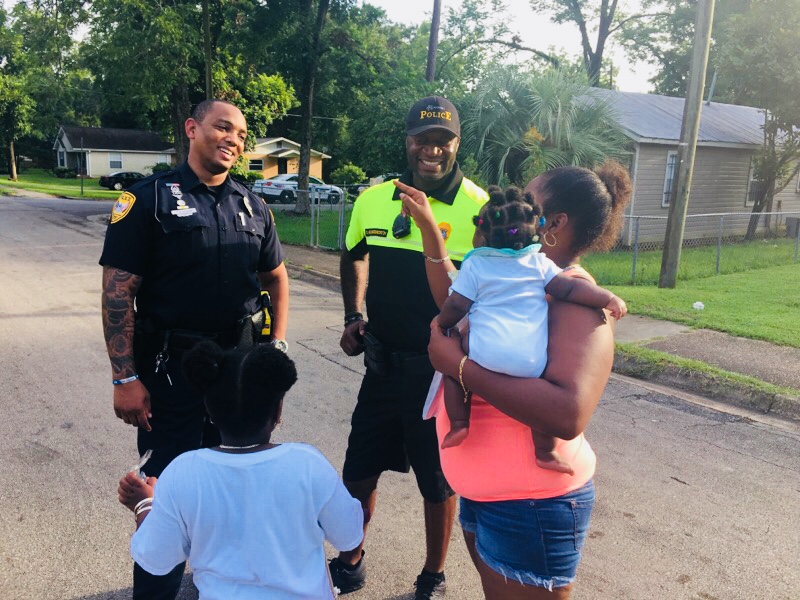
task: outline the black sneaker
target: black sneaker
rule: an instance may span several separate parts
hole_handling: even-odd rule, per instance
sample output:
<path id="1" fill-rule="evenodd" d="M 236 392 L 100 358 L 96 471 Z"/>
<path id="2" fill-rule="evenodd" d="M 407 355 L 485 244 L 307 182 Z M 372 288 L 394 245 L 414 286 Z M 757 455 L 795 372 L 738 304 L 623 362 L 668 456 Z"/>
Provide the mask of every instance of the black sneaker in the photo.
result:
<path id="1" fill-rule="evenodd" d="M 361 560 L 354 566 L 345 565 L 338 557 L 329 560 L 329 567 L 330 575 L 334 586 L 338 589 L 340 595 L 346 594 L 360 589 L 365 585 L 366 575 L 366 568 L 364 556 L 365 552 L 362 550 Z"/>
<path id="2" fill-rule="evenodd" d="M 423 570 L 416 580 L 415 585 L 415 600 L 434 600 L 445 598 L 446 586 L 444 573 L 438 574 L 433 574 Z"/>

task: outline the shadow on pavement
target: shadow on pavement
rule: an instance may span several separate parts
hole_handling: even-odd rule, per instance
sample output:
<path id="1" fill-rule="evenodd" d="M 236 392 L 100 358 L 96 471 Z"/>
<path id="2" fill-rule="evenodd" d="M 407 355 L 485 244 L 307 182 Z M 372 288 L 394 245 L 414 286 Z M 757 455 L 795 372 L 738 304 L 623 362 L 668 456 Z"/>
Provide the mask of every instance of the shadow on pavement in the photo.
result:
<path id="1" fill-rule="evenodd" d="M 72 600 L 130 600 L 132 596 L 132 587 L 111 591 L 103 592 L 96 594 L 81 596 Z M 191 572 L 184 573 L 184 575 L 179 593 L 175 600 L 198 600 L 199 594 L 193 583 Z"/>

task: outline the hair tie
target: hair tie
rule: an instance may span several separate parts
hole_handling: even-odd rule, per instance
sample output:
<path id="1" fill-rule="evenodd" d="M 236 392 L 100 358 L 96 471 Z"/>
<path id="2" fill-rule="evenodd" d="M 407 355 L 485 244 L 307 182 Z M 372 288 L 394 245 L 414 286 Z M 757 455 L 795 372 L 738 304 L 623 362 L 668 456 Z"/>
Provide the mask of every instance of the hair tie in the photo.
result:
<path id="1" fill-rule="evenodd" d="M 540 227 L 545 225 L 546 221 L 546 219 L 544 216 L 540 216 L 539 218 L 539 222 L 538 223 Z"/>
<path id="2" fill-rule="evenodd" d="M 518 233 L 519 229 L 517 228 L 511 228 L 507 230 L 510 235 L 515 235 Z"/>
<path id="3" fill-rule="evenodd" d="M 501 212 L 498 210 L 496 210 L 495 213 L 495 217 L 499 219 L 501 216 Z"/>

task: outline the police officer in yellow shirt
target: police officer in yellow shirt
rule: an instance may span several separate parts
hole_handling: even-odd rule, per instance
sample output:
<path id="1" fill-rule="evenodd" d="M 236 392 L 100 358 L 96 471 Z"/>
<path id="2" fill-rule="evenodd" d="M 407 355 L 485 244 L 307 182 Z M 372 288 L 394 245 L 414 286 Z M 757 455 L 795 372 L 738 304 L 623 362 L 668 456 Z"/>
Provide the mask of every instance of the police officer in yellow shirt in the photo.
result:
<path id="1" fill-rule="evenodd" d="M 352 418 L 343 472 L 344 482 L 351 494 L 373 513 L 375 507 L 377 483 L 382 472 L 389 470 L 407 473 L 412 467 L 424 502 L 426 561 L 415 584 L 417 600 L 445 597 L 444 563 L 456 508 L 455 498 L 441 471 L 434 420 L 422 421 L 422 410 L 433 373 L 427 354 L 430 321 L 439 313 L 427 283 L 425 261 L 442 262 L 444 257 L 424 256 L 420 233 L 412 221 L 400 214 L 402 206 L 398 190 L 390 180 L 365 190 L 355 203 L 341 258 L 341 281 L 345 312 L 341 347 L 351 357 L 365 352 L 366 371 Z M 460 141 L 460 120 L 455 106 L 445 98 L 434 96 L 421 99 L 412 106 L 405 119 L 408 168 L 399 180 L 427 193 L 450 257 L 457 264 L 472 247 L 474 228 L 472 219 L 489 196 L 462 174 L 455 159 Z M 366 564 L 362 545 L 329 561 L 331 577 L 341 593 L 349 593 L 366 585 Z M 362 311 L 366 299 L 368 323 Z"/>

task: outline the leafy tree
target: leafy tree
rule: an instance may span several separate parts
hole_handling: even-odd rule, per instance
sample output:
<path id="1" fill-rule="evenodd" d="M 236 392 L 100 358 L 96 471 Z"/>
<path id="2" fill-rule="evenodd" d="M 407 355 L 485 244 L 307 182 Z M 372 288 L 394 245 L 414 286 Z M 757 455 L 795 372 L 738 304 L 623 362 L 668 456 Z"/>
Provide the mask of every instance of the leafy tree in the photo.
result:
<path id="1" fill-rule="evenodd" d="M 755 216 L 763 211 L 772 211 L 774 196 L 796 178 L 800 169 L 800 57 L 800 15 L 794 0 L 753 0 L 750 11 L 730 17 L 725 43 L 720 53 L 720 68 L 727 73 L 731 81 L 730 91 L 735 103 L 765 108 L 764 145 L 755 156 L 755 177 L 760 183 L 752 211 Z M 754 216 L 748 229 L 748 236 L 753 237 L 759 219 Z"/>
<path id="2" fill-rule="evenodd" d="M 88 18 L 84 0 L 31 0 L 16 2 L 5 20 L 4 27 L 0 34 L 0 63 L 6 73 L 12 73 L 22 77 L 25 91 L 36 104 L 27 134 L 19 138 L 16 145 L 20 152 L 42 164 L 52 165 L 52 144 L 59 127 L 63 123 L 86 125 L 99 124 L 99 104 L 89 72 L 80 68 L 78 45 L 74 38 L 76 30 Z"/>
<path id="3" fill-rule="evenodd" d="M 185 136 L 184 123 L 193 105 L 205 98 L 204 73 L 205 58 L 203 50 L 201 6 L 193 0 L 166 0 L 157 4 L 138 0 L 94 0 L 90 34 L 86 48 L 86 59 L 96 77 L 104 99 L 104 124 L 143 128 L 172 133 L 179 161 L 184 160 L 188 152 L 188 141 Z M 209 4 L 213 62 L 212 68 L 215 96 L 231 100 L 241 107 L 248 120 L 248 126 L 258 135 L 263 135 L 268 124 L 295 104 L 293 90 L 279 75 L 269 75 L 250 50 L 239 42 L 236 32 L 244 26 L 248 36 L 246 12 L 265 8 L 253 0 L 211 0 Z M 131 77 L 131 70 L 136 69 L 136 77 Z"/>
<path id="4" fill-rule="evenodd" d="M 463 145 L 465 152 L 476 160 L 479 172 L 485 182 L 503 185 L 509 183 L 521 185 L 547 169 L 568 165 L 592 166 L 603 161 L 607 156 L 618 157 L 624 153 L 625 139 L 615 122 L 609 105 L 598 92 L 592 92 L 585 76 L 554 69 L 539 75 L 507 67 L 496 69 L 494 73 L 480 81 L 463 119 Z"/>
<path id="5" fill-rule="evenodd" d="M 639 22 L 637 27 L 623 29 L 621 40 L 632 57 L 656 65 L 659 70 L 651 80 L 658 94 L 680 97 L 685 97 L 693 48 L 694 30 L 698 0 L 642 0 L 643 10 L 653 13 L 653 18 Z M 725 43 L 728 30 L 726 24 L 733 15 L 744 13 L 749 9 L 751 0 L 727 0 L 716 3 L 712 28 L 712 42 L 708 64 L 708 68 L 711 73 L 719 65 L 721 48 Z M 731 82 L 727 73 L 722 71 L 716 86 L 714 97 L 722 102 L 730 100 L 727 90 Z M 706 81 L 711 82 L 711 74 L 707 72 Z"/>
<path id="6" fill-rule="evenodd" d="M 510 51 L 529 57 L 543 65 L 558 66 L 562 63 L 560 57 L 553 53 L 523 45 L 521 38 L 511 32 L 508 26 L 509 18 L 504 0 L 463 0 L 456 9 L 449 8 L 446 22 L 443 30 L 444 40 L 439 51 L 440 55 L 437 78 L 443 77 L 455 58 L 460 56 L 463 70 L 460 74 L 467 85 L 472 85 L 480 79 L 487 64 L 492 63 L 502 55 L 506 56 Z"/>
<path id="7" fill-rule="evenodd" d="M 103 93 L 104 125 L 135 127 L 173 132 L 177 161 L 185 160 L 188 152 L 188 140 L 185 135 L 184 122 L 190 111 L 192 103 L 203 98 L 200 70 L 203 62 L 199 4 L 187 0 L 168 0 L 157 4 L 138 0 L 93 0 L 93 11 L 86 51 L 87 61 Z"/>
<path id="8" fill-rule="evenodd" d="M 617 0 L 530 0 L 531 7 L 536 11 L 550 14 L 554 23 L 571 23 L 579 30 L 581 38 L 581 46 L 583 66 L 589 81 L 593 86 L 597 86 L 600 80 L 606 48 L 610 38 L 617 33 L 640 28 L 658 14 L 642 12 L 629 14 L 620 9 Z M 656 0 L 650 4 L 660 4 Z"/>
<path id="9" fill-rule="evenodd" d="M 0 74 L 0 138 L 8 150 L 10 179 L 13 181 L 17 179 L 16 160 L 14 145 L 15 141 L 30 131 L 32 115 L 36 103 L 24 90 L 22 80 L 16 76 Z"/>

